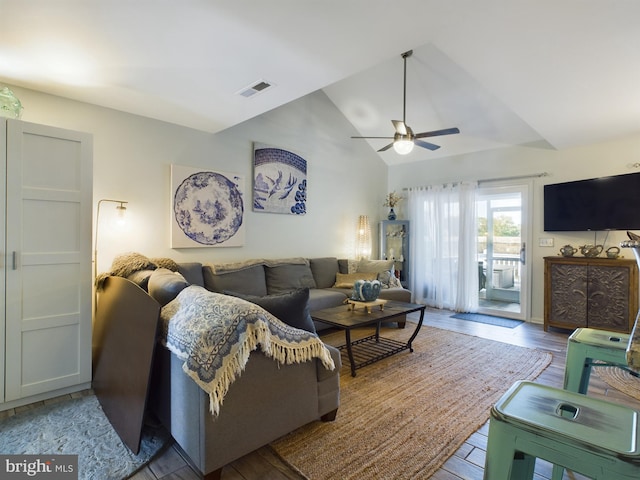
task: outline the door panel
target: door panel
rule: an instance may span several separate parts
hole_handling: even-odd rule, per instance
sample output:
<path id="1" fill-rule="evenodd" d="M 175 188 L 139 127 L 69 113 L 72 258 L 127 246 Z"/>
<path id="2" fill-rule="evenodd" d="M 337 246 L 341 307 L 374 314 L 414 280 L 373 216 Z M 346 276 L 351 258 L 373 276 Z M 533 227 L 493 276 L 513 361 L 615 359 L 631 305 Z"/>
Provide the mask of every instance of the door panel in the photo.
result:
<path id="1" fill-rule="evenodd" d="M 11 179 L 7 186 L 7 254 L 6 357 L 11 363 L 7 365 L 5 402 L 87 382 L 91 379 L 91 225 L 92 181 L 90 135 L 18 121 L 8 121 L 7 176 Z"/>

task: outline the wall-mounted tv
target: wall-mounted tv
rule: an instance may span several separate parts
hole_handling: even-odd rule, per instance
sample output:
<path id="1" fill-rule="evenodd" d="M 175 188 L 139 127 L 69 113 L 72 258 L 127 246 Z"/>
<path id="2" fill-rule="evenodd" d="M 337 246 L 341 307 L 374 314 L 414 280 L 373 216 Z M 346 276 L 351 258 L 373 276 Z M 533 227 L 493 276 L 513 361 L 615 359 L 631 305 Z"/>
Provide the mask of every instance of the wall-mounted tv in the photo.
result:
<path id="1" fill-rule="evenodd" d="M 544 231 L 591 231 L 614 230 L 640 230 L 640 173 L 636 173 L 546 185 L 544 187 Z"/>

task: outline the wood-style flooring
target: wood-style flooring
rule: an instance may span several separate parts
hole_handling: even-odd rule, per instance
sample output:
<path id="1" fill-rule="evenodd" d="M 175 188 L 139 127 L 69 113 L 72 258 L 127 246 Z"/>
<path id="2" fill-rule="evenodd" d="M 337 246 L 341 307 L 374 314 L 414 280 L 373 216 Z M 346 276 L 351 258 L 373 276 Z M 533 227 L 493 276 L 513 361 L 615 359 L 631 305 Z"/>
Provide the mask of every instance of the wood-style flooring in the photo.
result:
<path id="1" fill-rule="evenodd" d="M 542 325 L 525 323 L 513 329 L 498 327 L 450 318 L 451 312 L 432 309 L 427 309 L 424 324 L 530 348 L 535 348 L 551 352 L 554 357 L 551 364 L 535 381 L 551 386 L 562 387 L 567 339 L 570 332 L 555 330 L 544 333 Z M 282 462 L 271 451 L 269 447 L 264 447 L 224 467 L 221 480 L 300 480 L 302 477 Z M 451 458 L 431 478 L 435 480 L 482 480 L 488 429 L 488 422 L 471 436 Z M 200 478 L 184 459 L 176 446 L 171 446 L 131 479 L 136 480 L 195 480 Z M 636 409 L 640 409 L 640 402 L 613 389 L 599 379 L 596 375 L 592 375 L 589 394 L 624 404 Z M 552 466 L 546 462 L 538 460 L 536 467 L 535 480 L 551 479 Z M 344 343 L 344 333 L 337 331 L 330 331 L 321 335 L 326 344 L 338 345 Z M 582 480 L 586 477 L 566 471 L 564 479 Z M 412 328 L 410 323 L 406 328 Z"/>
<path id="2" fill-rule="evenodd" d="M 552 364 L 538 377 L 537 382 L 562 388 L 567 339 L 570 332 L 557 330 L 544 332 L 542 325 L 525 323 L 513 329 L 498 327 L 450 318 L 452 312 L 433 309 L 427 309 L 424 324 L 530 348 L 535 348 L 551 352 L 553 356 Z M 452 457 L 431 478 L 435 480 L 482 480 L 488 429 L 488 422 L 470 437 Z M 300 480 L 300 476 L 280 461 L 271 451 L 269 447 L 264 447 L 234 462 L 223 469 L 222 480 Z M 194 480 L 199 478 L 183 459 L 176 447 L 171 447 L 148 466 L 132 478 L 136 480 Z M 589 394 L 640 409 L 640 402 L 610 388 L 595 375 L 592 375 Z M 547 462 L 537 461 L 535 480 L 550 479 L 552 467 Z M 324 341 L 333 345 L 344 344 L 344 333 L 334 331 L 322 335 Z M 565 479 L 581 480 L 586 477 L 570 472 L 565 472 Z"/>
<path id="3" fill-rule="evenodd" d="M 513 329 L 497 327 L 450 318 L 452 312 L 433 309 L 427 309 L 424 324 L 525 347 L 548 351 L 553 354 L 553 363 L 535 380 L 543 384 L 562 387 L 567 340 L 570 332 L 557 330 L 545 332 L 541 325 L 525 323 Z M 450 459 L 431 478 L 435 480 L 482 480 L 488 429 L 488 422 L 470 437 Z M 277 480 L 300 480 L 300 476 L 280 461 L 271 451 L 268 446 L 250 454 L 226 466 L 222 472 L 222 480 L 256 480 L 260 479 Z M 136 480 L 194 480 L 199 478 L 183 459 L 177 449 L 172 447 L 132 478 Z M 589 387 L 589 394 L 640 409 L 640 402 L 624 394 L 610 388 L 595 375 L 592 375 Z M 536 467 L 535 480 L 551 479 L 551 464 L 538 460 Z M 344 344 L 344 334 L 340 332 L 330 332 L 323 335 L 323 341 L 333 345 Z M 581 480 L 586 477 L 566 471 L 564 479 Z"/>

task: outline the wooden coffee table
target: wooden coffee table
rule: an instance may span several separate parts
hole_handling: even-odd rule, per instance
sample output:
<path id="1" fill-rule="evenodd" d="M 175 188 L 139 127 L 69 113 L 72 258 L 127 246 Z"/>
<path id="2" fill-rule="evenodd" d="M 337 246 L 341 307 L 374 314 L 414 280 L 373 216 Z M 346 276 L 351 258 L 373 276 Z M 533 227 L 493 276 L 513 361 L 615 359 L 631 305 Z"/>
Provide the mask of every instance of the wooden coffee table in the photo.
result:
<path id="1" fill-rule="evenodd" d="M 310 312 L 313 320 L 327 324 L 345 331 L 346 343 L 340 349 L 346 349 L 350 363 L 352 376 L 356 377 L 356 370 L 370 364 L 405 350 L 413 351 L 412 344 L 422 325 L 424 317 L 425 305 L 391 301 L 387 301 L 382 308 L 352 308 L 352 305 L 346 305 Z M 413 333 L 406 344 L 396 340 L 380 337 L 380 327 L 381 323 L 392 321 L 396 318 L 416 311 L 420 311 L 420 319 Z M 376 334 L 351 342 L 351 329 L 371 325 L 376 325 Z"/>

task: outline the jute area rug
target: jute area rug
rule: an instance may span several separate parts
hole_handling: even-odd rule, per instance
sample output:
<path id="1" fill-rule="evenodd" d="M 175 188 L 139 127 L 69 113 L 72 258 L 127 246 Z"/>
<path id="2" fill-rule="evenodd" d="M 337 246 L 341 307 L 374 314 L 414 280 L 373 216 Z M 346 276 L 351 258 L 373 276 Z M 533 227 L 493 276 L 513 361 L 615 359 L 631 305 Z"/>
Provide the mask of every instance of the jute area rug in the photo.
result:
<path id="1" fill-rule="evenodd" d="M 78 398 L 71 398 L 31 409 L 1 420 L 0 425 L 0 453 L 20 455 L 78 455 L 78 480 L 121 480 L 127 478 L 142 468 L 172 440 L 164 428 L 145 425 L 139 453 L 135 455 L 124 445 L 104 414 L 95 394 Z"/>
<path id="2" fill-rule="evenodd" d="M 638 400 L 640 400 L 640 379 L 627 371 L 616 367 L 600 367 L 592 369 L 592 373 L 594 373 L 607 384 L 612 387 L 621 392 Z"/>
<path id="3" fill-rule="evenodd" d="M 350 376 L 348 361 L 344 361 L 341 373 L 341 404 L 335 422 L 315 422 L 299 429 L 271 444 L 276 453 L 286 462 L 307 478 L 316 480 L 379 479 L 428 479 L 463 444 L 465 440 L 488 420 L 491 407 L 516 380 L 536 378 L 551 362 L 551 354 L 431 327 L 423 327 L 414 343 L 414 352 L 403 352 L 358 370 L 355 378 Z M 404 329 L 384 329 L 384 336 L 401 340 L 408 338 L 413 330 L 411 323 Z"/>

